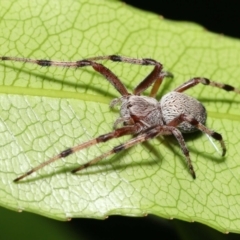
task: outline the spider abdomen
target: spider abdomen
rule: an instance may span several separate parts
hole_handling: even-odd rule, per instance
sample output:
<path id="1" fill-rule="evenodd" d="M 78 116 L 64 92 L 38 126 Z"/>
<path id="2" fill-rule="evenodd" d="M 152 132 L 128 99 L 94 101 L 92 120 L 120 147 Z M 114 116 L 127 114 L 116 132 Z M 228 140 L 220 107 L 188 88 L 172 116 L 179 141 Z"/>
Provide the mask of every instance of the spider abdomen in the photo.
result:
<path id="1" fill-rule="evenodd" d="M 197 100 L 196 99 L 186 95 L 182 93 L 176 92 L 173 91 L 163 96 L 160 101 L 161 108 L 163 121 L 164 121 L 164 124 L 167 124 L 177 117 L 182 114 L 193 117 L 195 119 L 202 124 L 205 125 L 207 115 L 205 107 Z M 177 127 L 181 132 L 185 133 L 189 133 L 199 130 L 194 126 L 187 122 L 183 122 Z"/>

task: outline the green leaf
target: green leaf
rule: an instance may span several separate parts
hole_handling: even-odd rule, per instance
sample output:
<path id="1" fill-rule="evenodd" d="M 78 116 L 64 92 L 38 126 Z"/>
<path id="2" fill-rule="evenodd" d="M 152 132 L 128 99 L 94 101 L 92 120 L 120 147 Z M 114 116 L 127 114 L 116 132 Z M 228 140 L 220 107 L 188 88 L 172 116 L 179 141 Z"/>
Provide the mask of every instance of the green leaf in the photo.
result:
<path id="1" fill-rule="evenodd" d="M 0 115 L 1 148 L 0 155 L 0 205 L 9 209 L 29 211 L 60 220 L 76 217 L 104 218 L 112 214 L 143 216 L 149 213 L 166 218 L 176 218 L 188 221 L 197 221 L 224 232 L 240 232 L 240 204 L 239 160 L 240 138 L 240 96 L 234 93 L 229 93 L 211 87 L 197 86 L 186 93 L 197 98 L 206 106 L 208 113 L 207 126 L 223 135 L 228 149 L 227 156 L 222 158 L 203 134 L 194 134 L 186 138 L 197 177 L 194 181 L 187 169 L 185 160 L 176 141 L 171 137 L 155 139 L 150 142 L 139 145 L 107 159 L 75 175 L 71 174 L 70 170 L 79 165 L 83 164 L 120 143 L 126 141 L 129 137 L 111 141 L 82 151 L 47 166 L 17 184 L 11 182 L 14 178 L 65 149 L 111 131 L 114 122 L 119 115 L 117 110 L 111 110 L 108 105 L 111 99 L 119 97 L 118 92 L 101 76 L 90 68 L 81 69 L 41 68 L 35 65 L 12 62 L 1 62 Z M 137 10 L 117 1 L 77 0 L 62 1 L 54 0 L 46 1 L 18 0 L 12 1 L 2 0 L 0 4 L 1 21 L 0 54 L 7 56 L 18 56 L 39 59 L 65 60 L 74 61 L 88 57 L 113 54 L 135 57 L 153 58 L 164 64 L 165 69 L 173 73 L 175 78 L 164 82 L 158 98 L 192 77 L 203 76 L 213 80 L 230 84 L 239 88 L 239 75 L 240 41 L 208 32 L 200 26 L 190 23 L 169 21 L 153 14 Z M 118 75 L 130 91 L 153 69 L 147 66 L 137 66 L 119 63 L 103 62 Z"/>

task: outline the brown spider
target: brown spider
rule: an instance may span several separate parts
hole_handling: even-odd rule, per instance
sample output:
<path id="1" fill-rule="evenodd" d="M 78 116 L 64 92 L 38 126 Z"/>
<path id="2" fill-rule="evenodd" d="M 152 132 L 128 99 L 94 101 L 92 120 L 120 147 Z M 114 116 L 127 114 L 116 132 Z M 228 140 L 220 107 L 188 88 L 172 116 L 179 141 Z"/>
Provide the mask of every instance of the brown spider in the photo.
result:
<path id="1" fill-rule="evenodd" d="M 119 103 L 121 104 L 120 111 L 120 117 L 114 122 L 114 130 L 109 133 L 101 135 L 91 140 L 73 147 L 65 150 L 15 179 L 15 183 L 36 171 L 53 162 L 90 146 L 129 134 L 133 135 L 133 138 L 126 142 L 115 147 L 109 151 L 97 157 L 83 165 L 73 170 L 72 173 L 82 170 L 108 156 L 133 146 L 137 144 L 162 135 L 174 135 L 178 142 L 185 157 L 191 175 L 195 180 L 196 176 L 189 154 L 189 151 L 184 140 L 182 133 L 190 133 L 199 130 L 205 133 L 214 139 L 220 142 L 223 157 L 227 151 L 221 135 L 205 126 L 207 115 L 205 107 L 195 99 L 182 93 L 186 90 L 195 86 L 200 83 L 240 94 L 240 90 L 229 85 L 211 81 L 206 78 L 196 77 L 191 79 L 167 94 L 157 101 L 155 97 L 164 77 L 174 77 L 171 73 L 163 71 L 163 67 L 161 63 L 149 58 L 139 59 L 113 55 L 109 56 L 102 56 L 85 59 L 73 62 L 68 62 L 44 60 L 36 60 L 24 58 L 1 56 L 0 60 L 5 61 L 14 61 L 37 64 L 43 67 L 55 66 L 60 67 L 69 67 L 78 68 L 90 66 L 105 77 L 121 95 L 121 97 L 112 101 L 110 105 L 112 107 Z M 116 62 L 123 62 L 140 65 L 152 65 L 155 67 L 148 76 L 134 89 L 133 94 L 129 93 L 126 88 L 117 76 L 109 69 L 96 61 L 109 60 Z M 153 84 L 153 86 L 149 97 L 139 95 L 145 90 Z"/>

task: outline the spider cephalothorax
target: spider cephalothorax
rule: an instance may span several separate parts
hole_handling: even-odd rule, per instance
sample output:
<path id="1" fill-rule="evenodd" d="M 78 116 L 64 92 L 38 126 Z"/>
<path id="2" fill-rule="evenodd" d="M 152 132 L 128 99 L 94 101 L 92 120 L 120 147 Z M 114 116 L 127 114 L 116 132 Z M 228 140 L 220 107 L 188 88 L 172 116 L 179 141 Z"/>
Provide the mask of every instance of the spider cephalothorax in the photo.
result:
<path id="1" fill-rule="evenodd" d="M 172 91 L 162 97 L 159 101 L 155 99 L 156 95 L 164 77 L 174 77 L 171 73 L 164 71 L 161 63 L 153 59 L 146 58 L 142 59 L 132 58 L 114 55 L 89 58 L 73 62 L 67 62 L 44 60 L 36 60 L 24 58 L 1 56 L 0 60 L 5 61 L 16 61 L 37 64 L 44 67 L 54 66 L 79 68 L 90 66 L 105 77 L 121 95 L 121 97 L 112 101 L 110 105 L 112 107 L 120 103 L 120 117 L 114 122 L 114 130 L 109 133 L 101 135 L 89 141 L 67 149 L 61 152 L 47 161 L 32 169 L 14 180 L 15 183 L 43 167 L 59 159 L 67 156 L 90 146 L 129 134 L 133 135 L 133 138 L 124 143 L 119 145 L 72 171 L 74 173 L 95 163 L 108 156 L 160 135 L 174 135 L 178 142 L 185 157 L 190 172 L 193 178 L 197 178 L 192 165 L 188 150 L 183 137 L 182 133 L 190 133 L 199 130 L 205 133 L 219 142 L 222 149 L 222 155 L 224 156 L 226 152 L 226 148 L 221 135 L 205 126 L 207 115 L 205 108 L 200 102 L 193 98 L 182 93 L 186 90 L 195 86 L 200 83 L 204 85 L 208 85 L 240 94 L 240 90 L 229 85 L 211 81 L 207 78 L 195 77 L 184 83 Z M 132 64 L 145 65 L 151 65 L 155 67 L 146 78 L 133 90 L 133 94 L 129 93 L 124 85 L 116 75 L 109 69 L 97 62 L 101 60 L 109 60 L 117 62 L 124 62 Z M 153 86 L 149 97 L 145 96 L 141 96 L 141 93 L 153 84 Z"/>

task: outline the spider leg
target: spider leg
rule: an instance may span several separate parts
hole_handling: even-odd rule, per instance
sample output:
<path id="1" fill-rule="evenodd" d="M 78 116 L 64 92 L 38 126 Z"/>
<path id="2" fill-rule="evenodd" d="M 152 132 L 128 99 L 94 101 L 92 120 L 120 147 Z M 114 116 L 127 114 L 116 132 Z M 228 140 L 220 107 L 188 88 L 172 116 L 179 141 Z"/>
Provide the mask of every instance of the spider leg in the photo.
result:
<path id="1" fill-rule="evenodd" d="M 135 95 L 139 95 L 150 86 L 154 83 L 150 96 L 155 97 L 164 77 L 173 77 L 173 74 L 169 72 L 163 72 L 162 69 L 163 67 L 161 63 L 153 59 L 148 58 L 144 58 L 142 59 L 126 57 L 117 55 L 110 55 L 108 56 L 102 56 L 90 58 L 89 58 L 85 60 L 93 61 L 106 60 L 110 60 L 114 62 L 122 62 L 139 65 L 151 65 L 155 66 L 154 68 L 146 78 L 140 82 L 140 84 L 134 89 L 133 94 Z"/>
<path id="2" fill-rule="evenodd" d="M 150 97 L 151 97 L 155 98 L 159 89 L 164 78 L 167 77 L 173 78 L 174 77 L 172 73 L 168 72 L 166 72 L 162 71 L 160 75 L 155 81 L 151 90 Z"/>
<path id="3" fill-rule="evenodd" d="M 222 149 L 222 155 L 223 157 L 226 153 L 226 147 L 222 137 L 221 134 L 220 134 L 216 132 L 211 130 L 202 124 L 193 117 L 189 115 L 184 114 L 180 114 L 179 116 L 175 118 L 170 122 L 166 125 L 171 126 L 177 127 L 180 123 L 181 123 L 185 121 L 189 123 L 197 128 L 201 131 L 205 133 L 214 139 L 218 141 L 219 141 L 220 144 Z"/>
<path id="4" fill-rule="evenodd" d="M 156 137 L 160 135 L 169 135 L 173 134 L 177 140 L 186 159 L 188 167 L 193 178 L 195 179 L 196 177 L 195 171 L 194 171 L 189 154 L 189 150 L 188 150 L 181 132 L 176 128 L 171 126 L 167 126 L 167 125 L 162 126 L 158 126 L 152 127 L 146 130 L 141 134 L 131 139 L 125 143 L 119 145 L 115 147 L 109 151 L 97 157 L 83 165 L 73 170 L 72 169 L 72 173 L 75 173 L 94 164 L 107 157 L 114 154 L 129 148 L 135 145 L 143 142 Z"/>
<path id="5" fill-rule="evenodd" d="M 102 56 L 90 58 L 86 59 L 86 60 L 90 61 L 109 60 L 113 61 L 114 62 L 123 62 L 138 65 L 146 65 L 144 66 L 150 65 L 154 66 L 154 68 L 146 78 L 142 81 L 140 83 L 134 90 L 133 93 L 135 95 L 139 95 L 146 89 L 155 82 L 158 78 L 163 79 L 165 75 L 164 74 L 160 74 L 162 73 L 162 69 L 163 67 L 161 63 L 153 59 L 147 58 L 137 59 L 139 58 L 133 58 L 116 55 L 111 55 L 107 56 Z M 163 80 L 159 80 L 160 82 Z"/>
<path id="6" fill-rule="evenodd" d="M 226 91 L 232 91 L 236 93 L 240 94 L 240 90 L 230 85 L 216 82 L 210 80 L 206 78 L 197 77 L 193 78 L 184 83 L 172 91 L 181 92 L 183 92 L 188 89 L 193 87 L 200 83 L 204 85 L 207 85 L 215 87 L 222 89 Z"/>
<path id="7" fill-rule="evenodd" d="M 108 60 L 115 62 L 122 62 L 139 65 L 146 65 L 144 66 L 151 65 L 155 67 L 150 74 L 135 88 L 133 93 L 136 95 L 139 95 L 146 89 L 156 81 L 159 82 L 154 85 L 155 90 L 152 94 L 153 96 L 158 89 L 161 84 L 163 77 L 172 77 L 172 74 L 167 72 L 162 72 L 163 67 L 161 63 L 149 58 L 137 59 L 139 58 L 131 58 L 122 56 L 114 55 L 109 55 L 107 56 L 101 56 L 89 58 L 77 61 L 62 61 L 40 60 L 32 59 L 17 57 L 1 56 L 0 60 L 5 61 L 14 61 L 28 63 L 36 64 L 45 67 L 55 66 L 56 67 L 66 67 L 79 68 L 88 66 L 92 66 L 93 69 L 103 75 L 114 87 L 122 96 L 129 95 L 129 94 L 126 88 L 117 76 L 109 69 L 103 65 L 95 61 Z"/>
<path id="8" fill-rule="evenodd" d="M 0 60 L 5 61 L 14 61 L 27 63 L 31 63 L 39 65 L 43 67 L 48 67 L 52 66 L 59 67 L 67 67 L 78 68 L 90 66 L 96 71 L 98 72 L 106 78 L 122 96 L 124 96 L 129 95 L 129 94 L 126 88 L 117 76 L 109 69 L 103 65 L 99 63 L 97 63 L 93 61 L 87 60 L 83 60 L 72 62 L 59 61 L 43 60 L 37 60 L 25 58 L 14 57 L 2 56 L 4 57 L 0 57 Z"/>
<path id="9" fill-rule="evenodd" d="M 133 125 L 135 126 L 128 126 L 117 129 L 109 133 L 102 135 L 101 135 L 94 139 L 90 140 L 86 142 L 67 149 L 58 154 L 46 161 L 33 168 L 24 174 L 20 176 L 12 181 L 17 182 L 26 177 L 37 171 L 47 165 L 61 158 L 64 158 L 72 154 L 81 150 L 97 144 L 103 142 L 105 142 L 114 138 L 116 138 L 120 137 L 124 135 L 132 134 L 138 131 L 138 125 Z"/>

